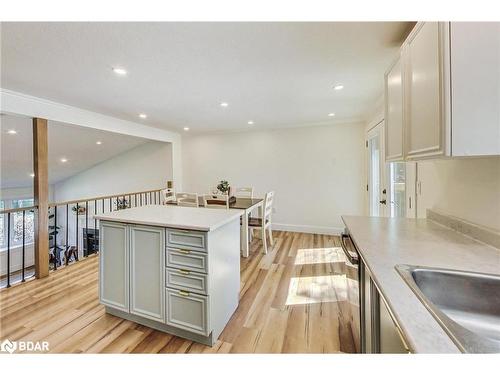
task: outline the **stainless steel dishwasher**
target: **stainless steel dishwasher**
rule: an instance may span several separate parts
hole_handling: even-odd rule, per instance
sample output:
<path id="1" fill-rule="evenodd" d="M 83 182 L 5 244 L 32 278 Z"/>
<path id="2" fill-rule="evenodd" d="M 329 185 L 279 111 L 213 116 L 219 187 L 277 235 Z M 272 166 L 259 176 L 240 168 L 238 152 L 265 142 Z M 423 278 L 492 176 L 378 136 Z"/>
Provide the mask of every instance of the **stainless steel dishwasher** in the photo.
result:
<path id="1" fill-rule="evenodd" d="M 350 324 L 355 347 L 357 352 L 362 353 L 406 353 L 410 352 L 399 327 L 394 317 L 372 278 L 368 269 L 359 253 L 355 243 L 346 228 L 341 236 L 341 245 L 346 257 L 347 295 L 350 307 L 348 320 Z"/>
<path id="2" fill-rule="evenodd" d="M 363 352 L 361 336 L 362 336 L 361 328 L 360 289 L 360 269 L 359 265 L 360 259 L 358 252 L 353 242 L 346 229 L 342 235 L 341 233 L 341 246 L 346 257 L 345 267 L 346 271 L 347 289 L 347 300 L 349 304 L 348 309 L 348 316 L 347 320 L 350 326 L 351 331 L 356 352 L 360 353 Z"/>

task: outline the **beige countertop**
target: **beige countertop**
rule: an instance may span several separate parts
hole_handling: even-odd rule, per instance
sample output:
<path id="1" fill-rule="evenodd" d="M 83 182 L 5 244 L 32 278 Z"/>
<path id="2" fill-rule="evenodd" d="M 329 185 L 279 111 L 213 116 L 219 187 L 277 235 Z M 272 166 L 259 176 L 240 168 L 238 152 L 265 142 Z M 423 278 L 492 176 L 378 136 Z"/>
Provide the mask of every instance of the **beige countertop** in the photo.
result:
<path id="1" fill-rule="evenodd" d="M 429 220 L 421 219 L 402 219 L 373 217 L 343 216 L 342 218 L 354 242 L 380 291 L 383 295 L 403 332 L 411 350 L 417 353 L 455 353 L 460 352 L 457 347 L 396 271 L 394 267 L 398 264 L 404 264 L 455 269 L 496 274 L 500 274 L 500 250 L 481 243 L 453 230 Z"/>
<path id="2" fill-rule="evenodd" d="M 238 218 L 243 214 L 243 210 L 232 209 L 228 210 L 223 209 L 182 207 L 166 205 L 146 205 L 148 206 L 135 207 L 102 214 L 95 215 L 94 218 L 102 220 L 112 221 L 125 223 L 157 226 L 181 229 L 204 231 L 212 231 Z"/>

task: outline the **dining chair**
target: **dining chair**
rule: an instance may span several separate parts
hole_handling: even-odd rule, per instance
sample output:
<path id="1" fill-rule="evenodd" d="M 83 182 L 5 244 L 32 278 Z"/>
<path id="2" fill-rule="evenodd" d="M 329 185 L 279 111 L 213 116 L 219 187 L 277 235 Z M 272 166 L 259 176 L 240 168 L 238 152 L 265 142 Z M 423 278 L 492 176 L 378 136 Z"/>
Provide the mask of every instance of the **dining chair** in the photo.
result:
<path id="1" fill-rule="evenodd" d="M 218 208 L 229 209 L 229 196 L 225 194 L 204 194 L 203 197 L 204 207 L 209 208 Z"/>
<path id="2" fill-rule="evenodd" d="M 234 195 L 235 197 L 244 198 L 253 198 L 253 187 L 237 187 L 239 188 L 235 188 Z"/>
<path id="3" fill-rule="evenodd" d="M 267 254 L 267 247 L 266 228 L 269 236 L 270 245 L 273 246 L 274 242 L 273 240 L 271 224 L 272 208 L 274 196 L 274 191 L 266 193 L 264 200 L 262 214 L 262 218 L 250 218 L 248 223 L 249 229 L 256 228 L 261 228 L 261 237 L 262 237 L 264 253 Z"/>
<path id="4" fill-rule="evenodd" d="M 253 187 L 236 187 L 233 195 L 237 198 L 253 198 Z M 249 240 L 252 241 L 253 237 L 253 230 L 250 230 L 249 235 Z M 248 216 L 249 220 L 252 216 L 252 213 L 249 213 Z M 242 222 L 240 218 L 240 220 L 240 226 Z"/>
<path id="5" fill-rule="evenodd" d="M 199 207 L 198 200 L 198 194 L 196 193 L 189 193 L 183 192 L 181 193 L 177 193 L 176 196 L 177 204 L 178 206 L 191 207 Z"/>
<path id="6" fill-rule="evenodd" d="M 163 200 L 163 204 L 168 204 L 166 203 L 171 202 L 175 201 L 175 194 L 173 189 L 171 188 L 168 188 L 161 190 L 161 192 Z"/>

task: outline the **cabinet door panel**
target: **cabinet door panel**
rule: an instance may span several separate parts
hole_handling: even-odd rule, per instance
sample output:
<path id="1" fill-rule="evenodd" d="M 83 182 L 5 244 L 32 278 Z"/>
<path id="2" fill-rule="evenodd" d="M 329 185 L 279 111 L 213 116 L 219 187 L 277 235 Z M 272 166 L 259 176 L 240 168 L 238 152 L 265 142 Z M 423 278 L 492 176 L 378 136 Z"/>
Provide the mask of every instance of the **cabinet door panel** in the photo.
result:
<path id="1" fill-rule="evenodd" d="M 166 293 L 167 295 L 167 318 L 166 320 L 167 324 L 199 334 L 207 336 L 210 334 L 211 330 L 209 324 L 209 298 L 206 296 L 199 295 L 182 291 L 167 289 Z"/>
<path id="2" fill-rule="evenodd" d="M 164 246 L 164 229 L 160 228 L 137 226 L 131 226 L 130 229 L 131 284 L 131 297 L 130 312 L 140 316 L 159 321 L 164 320 Z"/>
<path id="3" fill-rule="evenodd" d="M 109 306 L 122 311 L 129 312 L 129 266 L 128 243 L 129 239 L 127 226 L 125 224 L 113 223 L 101 221 L 100 226 L 100 250 L 99 254 L 100 260 L 100 300 L 102 304 Z"/>
<path id="4" fill-rule="evenodd" d="M 451 27 L 451 67 L 452 87 L 452 117 L 453 121 L 452 142 L 452 156 L 500 155 L 500 22 L 452 22 Z"/>
<path id="5" fill-rule="evenodd" d="M 444 150 L 443 137 L 445 125 L 442 116 L 442 103 L 443 97 L 440 47 L 440 37 L 439 24 L 435 22 L 427 22 L 422 25 L 409 41 L 407 49 L 407 70 L 408 118 L 408 131 L 406 136 L 408 157 L 423 155 L 437 155 L 442 154 Z"/>
<path id="6" fill-rule="evenodd" d="M 385 123 L 386 127 L 386 160 L 394 161 L 403 159 L 403 91 L 402 68 L 402 62 L 399 58 L 386 75 L 385 81 L 386 89 L 386 99 L 385 97 L 386 107 Z"/>

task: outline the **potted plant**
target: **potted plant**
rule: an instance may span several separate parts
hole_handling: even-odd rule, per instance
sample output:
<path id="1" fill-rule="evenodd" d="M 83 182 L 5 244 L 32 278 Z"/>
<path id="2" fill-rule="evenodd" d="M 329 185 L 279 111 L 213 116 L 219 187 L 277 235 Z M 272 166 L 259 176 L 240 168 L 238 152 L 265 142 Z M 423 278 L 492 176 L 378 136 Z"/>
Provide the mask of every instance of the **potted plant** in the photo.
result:
<path id="1" fill-rule="evenodd" d="M 86 209 L 85 206 L 78 206 L 78 209 L 76 205 L 72 207 L 72 211 L 73 213 L 78 215 L 82 215 L 86 213 Z"/>
<path id="2" fill-rule="evenodd" d="M 120 210 L 124 209 L 129 208 L 129 203 L 127 199 L 123 198 L 117 198 L 116 204 L 117 210 Z"/>
<path id="3" fill-rule="evenodd" d="M 230 197 L 230 186 L 227 180 L 221 180 L 217 186 L 217 190 L 223 194 L 229 195 Z"/>
<path id="4" fill-rule="evenodd" d="M 49 242 L 49 265 L 52 267 L 56 262 L 59 267 L 61 263 L 60 253 L 63 249 L 56 244 L 55 240 L 55 236 L 58 234 L 61 227 L 57 225 L 54 225 L 53 219 L 55 218 L 55 214 L 51 213 L 49 216 L 49 238 L 48 236 Z"/>

